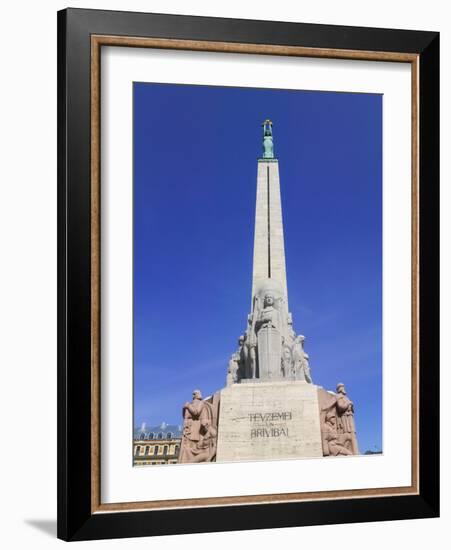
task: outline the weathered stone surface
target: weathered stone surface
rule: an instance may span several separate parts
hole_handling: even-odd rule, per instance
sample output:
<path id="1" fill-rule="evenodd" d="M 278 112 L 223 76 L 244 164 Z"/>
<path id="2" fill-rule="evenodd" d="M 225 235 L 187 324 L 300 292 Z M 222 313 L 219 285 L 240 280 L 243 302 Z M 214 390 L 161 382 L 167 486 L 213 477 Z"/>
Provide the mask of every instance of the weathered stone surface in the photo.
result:
<path id="1" fill-rule="evenodd" d="M 282 341 L 280 332 L 276 328 L 266 327 L 260 330 L 257 337 L 258 347 L 259 373 L 259 378 L 269 380 L 282 378 L 281 358 L 282 352 Z"/>
<path id="2" fill-rule="evenodd" d="M 312 384 L 308 355 L 304 350 L 304 336 L 301 342 L 294 331 L 292 318 L 288 304 L 283 225 L 278 160 L 274 158 L 272 148 L 270 153 L 258 162 L 254 245 L 251 311 L 247 319 L 247 326 L 240 340 L 238 350 L 231 356 L 226 379 L 227 386 L 249 379 L 273 380 L 278 379 L 303 380 Z M 263 124 L 265 138 L 272 140 L 272 123 L 268 119 Z M 270 150 L 264 146 L 264 151 Z"/>
<path id="3" fill-rule="evenodd" d="M 318 387 L 318 393 L 323 451 L 324 456 L 355 455 L 359 454 L 354 418 L 354 406 L 352 401 L 348 397 L 344 385 L 341 383 L 337 385 L 336 393 Z"/>
<path id="4" fill-rule="evenodd" d="M 210 462 L 215 461 L 216 457 L 217 431 L 219 403 L 219 393 L 216 393 L 203 401 L 200 390 L 194 390 L 192 402 L 186 402 L 183 407 L 182 411 L 183 419 L 183 428 L 181 445 L 178 463 L 189 463 Z"/>
<path id="5" fill-rule="evenodd" d="M 287 300 L 287 286 L 283 227 L 278 160 L 274 159 L 269 161 L 260 160 L 258 164 L 254 244 L 252 297 L 254 297 L 258 287 L 266 278 L 272 278 L 280 284 L 283 293 Z"/>
<path id="6" fill-rule="evenodd" d="M 219 423 L 218 428 L 217 462 L 231 461 L 281 459 L 323 456 L 317 386 L 302 381 L 252 382 L 248 379 L 247 383 L 235 384 L 221 391 Z"/>
<path id="7" fill-rule="evenodd" d="M 349 455 L 358 454 L 353 404 L 347 396 L 344 386 L 340 383 L 335 394 L 313 384 L 308 355 L 304 348 L 305 336 L 296 334 L 288 303 L 283 227 L 278 161 L 274 156 L 272 122 L 265 119 L 264 127 L 263 158 L 258 161 L 251 313 L 247 317 L 247 325 L 238 342 L 238 349 L 230 358 L 227 375 L 227 388 L 221 391 L 221 403 L 218 430 L 217 461 L 232 461 Z"/>
<path id="8" fill-rule="evenodd" d="M 305 337 L 301 335 L 297 336 L 292 325 L 292 317 L 287 308 L 286 300 L 280 283 L 274 279 L 265 279 L 259 283 L 255 291 L 252 313 L 248 315 L 247 327 L 243 335 L 239 337 L 238 350 L 231 356 L 226 381 L 227 385 L 241 382 L 247 379 L 258 379 L 271 381 L 279 379 L 292 380 L 301 380 L 312 384 L 312 380 L 309 364 L 309 357 L 304 348 Z"/>

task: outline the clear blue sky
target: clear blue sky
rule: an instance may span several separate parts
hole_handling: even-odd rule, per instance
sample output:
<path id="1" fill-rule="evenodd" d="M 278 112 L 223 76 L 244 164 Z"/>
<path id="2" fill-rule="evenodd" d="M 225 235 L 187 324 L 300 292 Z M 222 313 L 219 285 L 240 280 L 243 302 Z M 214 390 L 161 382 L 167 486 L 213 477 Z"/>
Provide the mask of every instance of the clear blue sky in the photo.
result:
<path id="1" fill-rule="evenodd" d="M 321 92 L 134 83 L 134 424 L 181 423 L 181 406 L 198 387 L 205 396 L 224 387 L 229 355 L 236 350 L 238 337 L 244 331 L 250 306 L 257 160 L 261 153 L 261 122 L 268 117 L 274 122 L 275 154 L 279 160 L 285 239 L 289 303 L 296 332 L 305 334 L 314 383 L 332 389 L 342 380 L 355 404 L 357 429 L 361 451 L 382 447 L 382 95 Z"/>

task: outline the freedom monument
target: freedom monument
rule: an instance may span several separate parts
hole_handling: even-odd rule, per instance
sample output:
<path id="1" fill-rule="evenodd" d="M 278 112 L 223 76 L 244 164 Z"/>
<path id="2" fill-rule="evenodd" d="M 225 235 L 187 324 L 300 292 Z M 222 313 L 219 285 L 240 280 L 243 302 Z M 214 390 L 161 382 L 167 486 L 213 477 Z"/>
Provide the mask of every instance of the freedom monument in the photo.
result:
<path id="1" fill-rule="evenodd" d="M 305 336 L 296 334 L 288 303 L 284 239 L 278 161 L 274 154 L 272 121 L 266 119 L 263 124 L 263 155 L 258 161 L 251 310 L 248 316 L 245 332 L 239 337 L 237 350 L 230 358 L 226 379 L 226 387 L 204 400 L 199 389 L 194 391 L 192 402 L 183 406 L 183 429 L 179 463 L 280 459 L 348 455 L 359 454 L 354 419 L 354 407 L 342 383 L 338 384 L 335 392 L 328 391 L 313 383 L 309 365 L 309 357 L 304 348 Z"/>

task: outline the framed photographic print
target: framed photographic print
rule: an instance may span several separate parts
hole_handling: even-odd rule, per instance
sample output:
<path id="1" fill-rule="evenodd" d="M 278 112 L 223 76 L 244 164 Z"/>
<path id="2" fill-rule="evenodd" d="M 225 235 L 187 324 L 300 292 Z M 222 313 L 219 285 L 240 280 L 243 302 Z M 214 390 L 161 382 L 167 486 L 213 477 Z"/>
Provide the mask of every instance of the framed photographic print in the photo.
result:
<path id="1" fill-rule="evenodd" d="M 70 9 L 58 13 L 59 223 L 58 537 L 74 540 L 431 517 L 439 514 L 438 225 L 438 95 L 439 35 L 428 32 Z"/>

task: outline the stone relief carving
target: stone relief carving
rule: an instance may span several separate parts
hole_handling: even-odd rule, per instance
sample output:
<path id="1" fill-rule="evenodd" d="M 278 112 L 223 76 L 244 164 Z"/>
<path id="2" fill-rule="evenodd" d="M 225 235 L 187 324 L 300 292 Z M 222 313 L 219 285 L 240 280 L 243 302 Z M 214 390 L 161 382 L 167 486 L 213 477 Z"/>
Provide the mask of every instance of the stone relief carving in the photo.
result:
<path id="1" fill-rule="evenodd" d="M 354 419 L 354 406 L 352 402 L 348 397 L 344 385 L 341 383 L 337 385 L 336 393 L 327 391 L 322 388 L 318 388 L 318 394 L 320 410 L 320 419 L 323 449 L 323 456 L 355 455 L 359 454 Z"/>
<path id="2" fill-rule="evenodd" d="M 322 426 L 322 430 L 323 452 L 325 456 L 353 455 L 346 444 L 348 443 L 347 439 L 337 433 L 336 415 L 333 411 L 329 411 L 325 416 L 325 420 Z"/>
<path id="3" fill-rule="evenodd" d="M 308 354 L 304 350 L 305 337 L 301 335 L 297 336 L 293 328 L 291 315 L 288 311 L 285 297 L 279 283 L 273 279 L 267 279 L 261 283 L 257 289 L 253 300 L 252 311 L 248 318 L 247 328 L 244 334 L 239 338 L 238 351 L 231 356 L 227 373 L 227 386 L 245 380 L 255 379 L 268 380 L 297 380 L 313 383 L 310 371 Z"/>
<path id="4" fill-rule="evenodd" d="M 219 393 L 215 394 L 210 398 L 203 400 L 200 390 L 194 390 L 192 402 L 186 402 L 183 408 L 183 428 L 181 445 L 178 463 L 191 463 L 210 462 L 215 461 L 216 457 L 218 412 L 219 408 Z"/>

